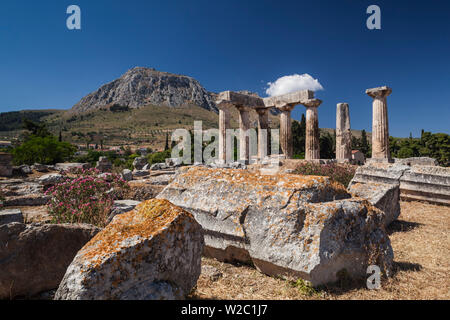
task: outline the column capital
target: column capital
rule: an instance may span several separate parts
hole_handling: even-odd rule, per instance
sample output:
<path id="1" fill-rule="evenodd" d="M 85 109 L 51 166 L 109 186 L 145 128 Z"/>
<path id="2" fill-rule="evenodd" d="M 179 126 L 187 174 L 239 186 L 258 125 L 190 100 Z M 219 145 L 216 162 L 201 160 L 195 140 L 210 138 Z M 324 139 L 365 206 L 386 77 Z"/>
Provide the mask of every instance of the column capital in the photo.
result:
<path id="1" fill-rule="evenodd" d="M 235 105 L 226 100 L 219 100 L 215 102 L 218 109 L 223 110 L 228 110 L 234 107 L 235 107 Z"/>
<path id="2" fill-rule="evenodd" d="M 284 102 L 277 102 L 275 105 L 275 107 L 281 111 L 289 111 L 289 112 L 293 110 L 296 105 L 297 104 L 292 104 Z"/>
<path id="3" fill-rule="evenodd" d="M 258 108 L 254 110 L 260 115 L 263 115 L 267 113 L 269 110 L 269 108 Z"/>
<path id="4" fill-rule="evenodd" d="M 318 99 L 309 99 L 305 101 L 301 104 L 308 108 L 316 108 L 320 106 L 322 102 L 322 100 Z"/>
<path id="5" fill-rule="evenodd" d="M 391 88 L 386 86 L 382 86 L 382 87 L 373 88 L 369 89 L 366 90 L 366 94 L 373 98 L 384 98 L 388 96 L 392 93 L 392 89 Z"/>

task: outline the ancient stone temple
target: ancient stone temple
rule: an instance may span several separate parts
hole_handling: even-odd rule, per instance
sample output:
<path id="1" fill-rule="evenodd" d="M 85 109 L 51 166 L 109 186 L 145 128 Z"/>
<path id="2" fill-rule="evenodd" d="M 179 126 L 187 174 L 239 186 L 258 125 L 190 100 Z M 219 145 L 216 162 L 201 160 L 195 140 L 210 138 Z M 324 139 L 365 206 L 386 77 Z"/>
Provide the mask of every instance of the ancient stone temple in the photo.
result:
<path id="1" fill-rule="evenodd" d="M 258 159 L 261 161 L 267 157 L 268 153 L 269 109 L 275 108 L 281 112 L 280 117 L 280 144 L 282 152 L 285 158 L 290 159 L 293 155 L 291 125 L 292 121 L 291 116 L 291 112 L 297 104 L 303 104 L 307 109 L 307 128 L 310 128 L 307 134 L 307 140 L 306 144 L 311 152 L 307 155 L 312 159 L 319 159 L 319 137 L 317 109 L 321 102 L 320 100 L 314 98 L 314 92 L 307 90 L 302 90 L 295 92 L 274 97 L 264 98 L 230 91 L 226 91 L 219 94 L 217 99 L 216 104 L 219 109 L 219 161 L 223 163 L 231 160 L 231 138 L 227 131 L 230 127 L 230 110 L 234 108 L 239 111 L 239 146 L 240 161 L 248 163 L 250 158 L 249 143 L 250 137 L 249 130 L 250 128 L 249 113 L 255 111 L 258 115 Z"/>
<path id="2" fill-rule="evenodd" d="M 350 123 L 349 106 L 346 102 L 337 104 L 336 121 L 336 159 L 339 161 L 349 161 L 352 159 L 351 140 L 352 139 Z"/>
<path id="3" fill-rule="evenodd" d="M 366 94 L 373 98 L 373 110 L 372 133 L 372 159 L 389 161 L 391 159 L 389 147 L 389 134 L 388 121 L 387 100 L 387 96 L 391 94 L 392 89 L 386 86 L 384 86 L 366 90 Z"/>

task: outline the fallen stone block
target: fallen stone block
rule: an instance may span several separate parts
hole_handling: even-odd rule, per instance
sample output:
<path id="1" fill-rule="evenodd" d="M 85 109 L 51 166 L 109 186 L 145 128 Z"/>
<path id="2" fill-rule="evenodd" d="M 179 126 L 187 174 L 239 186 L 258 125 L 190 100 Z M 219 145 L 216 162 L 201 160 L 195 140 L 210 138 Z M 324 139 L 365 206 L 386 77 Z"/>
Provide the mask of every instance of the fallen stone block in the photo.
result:
<path id="1" fill-rule="evenodd" d="M 6 198 L 3 202 L 4 206 L 40 206 L 45 205 L 49 202 L 50 198 L 51 197 L 43 194 L 28 194 L 30 195 L 25 195 L 6 197 Z"/>
<path id="2" fill-rule="evenodd" d="M 0 210 L 0 225 L 2 225 L 14 222 L 23 223 L 24 220 L 22 212 L 20 209 L 8 209 L 4 210 Z"/>
<path id="3" fill-rule="evenodd" d="M 438 162 L 436 159 L 428 157 L 413 157 L 409 158 L 395 159 L 395 163 L 411 166 L 419 165 L 430 166 L 438 166 Z"/>
<path id="4" fill-rule="evenodd" d="M 368 183 L 354 183 L 348 187 L 350 192 L 359 197 L 366 199 L 374 206 L 384 212 L 385 216 L 384 221 L 384 225 L 387 226 L 391 223 L 397 219 L 400 214 L 400 189 L 399 184 L 387 184 L 370 182 Z"/>
<path id="5" fill-rule="evenodd" d="M 32 168 L 32 169 L 39 172 L 48 172 L 49 170 L 49 168 L 45 165 L 36 163 L 30 167 Z"/>
<path id="6" fill-rule="evenodd" d="M 151 165 L 150 170 L 161 170 L 166 169 L 169 167 L 164 163 L 156 163 Z"/>
<path id="7" fill-rule="evenodd" d="M 289 278 L 302 278 L 316 285 L 337 281 L 339 272 L 344 269 L 352 276 L 357 277 L 364 276 L 368 265 L 377 264 L 386 274 L 390 274 L 393 258 L 393 252 L 384 227 L 384 214 L 366 200 L 359 198 L 352 198 L 342 185 L 331 181 L 328 177 L 274 174 L 268 175 L 236 169 L 211 169 L 203 167 L 181 168 L 171 183 L 156 198 L 166 199 L 192 213 L 196 219 L 203 227 L 205 235 L 205 254 L 223 261 L 237 261 L 254 264 L 262 273 Z"/>
<path id="8" fill-rule="evenodd" d="M 189 213 L 165 200 L 152 200 L 144 202 L 132 211 L 119 215 L 105 228 L 80 250 L 69 267 L 55 295 L 55 299 L 94 300 L 116 299 L 125 300 L 141 300 L 180 299 L 187 295 L 196 284 L 201 271 L 201 253 L 203 249 L 204 241 L 201 227 Z"/>
<path id="9" fill-rule="evenodd" d="M 51 173 L 42 176 L 38 178 L 39 183 L 43 185 L 44 186 L 51 186 L 61 182 L 66 178 L 62 175 L 57 173 Z"/>
<path id="10" fill-rule="evenodd" d="M 111 210 L 111 213 L 108 218 L 107 223 L 110 223 L 112 220 L 116 215 L 131 211 L 132 210 L 139 204 L 141 203 L 141 201 L 129 200 L 115 200 Z"/>
<path id="11" fill-rule="evenodd" d="M 122 177 L 125 181 L 129 181 L 133 180 L 133 176 L 132 171 L 128 169 L 124 169 L 122 172 Z"/>
<path id="12" fill-rule="evenodd" d="M 148 164 L 148 160 L 147 157 L 142 156 L 134 159 L 133 164 L 134 168 L 137 170 L 141 170 Z"/>
<path id="13" fill-rule="evenodd" d="M 436 204 L 450 206 L 450 167 L 426 166 L 412 166 L 410 170 L 406 171 L 400 179 L 400 196 L 402 200 L 419 201 L 424 201 Z"/>
<path id="14" fill-rule="evenodd" d="M 32 296 L 41 292 L 57 288 L 71 262 L 80 248 L 87 242 L 100 230 L 96 227 L 83 224 L 34 224 L 10 223 L 0 226 L 0 299 L 7 299 L 19 296 L 26 297 Z"/>
<path id="15" fill-rule="evenodd" d="M 133 177 L 142 177 L 149 176 L 150 174 L 150 172 L 146 170 L 134 170 L 132 173 Z"/>
<path id="16" fill-rule="evenodd" d="M 59 171 L 67 171 L 73 169 L 88 169 L 92 166 L 88 163 L 58 163 L 56 164 L 55 164 L 54 168 Z"/>
<path id="17" fill-rule="evenodd" d="M 163 189 L 165 185 L 157 185 L 151 184 L 151 182 L 147 180 L 134 180 L 129 182 L 130 190 L 127 196 L 128 199 L 139 201 L 143 201 L 152 199 L 156 197 Z"/>

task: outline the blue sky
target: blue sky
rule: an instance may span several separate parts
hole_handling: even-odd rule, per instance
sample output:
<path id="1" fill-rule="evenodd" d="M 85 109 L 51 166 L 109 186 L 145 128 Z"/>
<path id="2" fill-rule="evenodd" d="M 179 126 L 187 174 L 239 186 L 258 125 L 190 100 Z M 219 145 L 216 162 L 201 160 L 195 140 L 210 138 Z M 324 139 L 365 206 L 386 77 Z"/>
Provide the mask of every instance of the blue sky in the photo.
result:
<path id="1" fill-rule="evenodd" d="M 216 92 L 227 90 L 251 90 L 264 96 L 268 83 L 286 75 L 307 73 L 319 81 L 324 88 L 315 95 L 324 101 L 319 110 L 319 127 L 335 128 L 336 103 L 349 102 L 352 128 L 371 130 L 371 100 L 364 92 L 366 88 L 387 85 L 394 90 L 388 98 L 390 134 L 394 136 L 419 136 L 422 128 L 428 131 L 450 133 L 450 0 L 412 1 L 402 0 L 388 1 L 342 0 L 290 1 L 240 0 L 219 1 L 193 0 L 187 1 L 91 0 L 25 1 L 1 0 L 0 5 L 0 111 L 47 108 L 69 108 L 83 97 L 103 84 L 113 80 L 134 66 L 154 67 L 159 70 L 192 76 L 208 90 Z M 80 6 L 82 14 L 82 30 L 74 31 L 66 29 L 66 8 L 73 3 Z M 367 30 L 366 25 L 366 9 L 371 3 L 381 7 L 381 30 Z M 298 120 L 304 108 L 298 105 L 292 115 Z"/>

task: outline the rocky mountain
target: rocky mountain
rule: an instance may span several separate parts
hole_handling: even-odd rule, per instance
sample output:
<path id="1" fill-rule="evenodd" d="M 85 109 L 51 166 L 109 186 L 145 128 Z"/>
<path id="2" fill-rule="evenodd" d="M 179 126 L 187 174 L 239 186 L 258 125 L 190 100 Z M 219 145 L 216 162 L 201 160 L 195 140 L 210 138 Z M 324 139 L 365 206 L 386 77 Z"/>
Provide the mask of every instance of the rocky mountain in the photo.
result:
<path id="1" fill-rule="evenodd" d="M 151 68 L 135 67 L 124 74 L 119 78 L 111 82 L 104 85 L 97 90 L 84 97 L 70 110 L 74 113 L 80 113 L 97 109 L 115 104 L 119 104 L 133 108 L 151 104 L 172 107 L 193 104 L 197 105 L 205 109 L 218 112 L 214 102 L 214 93 L 209 92 L 201 86 L 199 82 L 191 77 L 163 72 Z"/>

